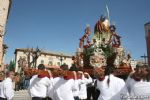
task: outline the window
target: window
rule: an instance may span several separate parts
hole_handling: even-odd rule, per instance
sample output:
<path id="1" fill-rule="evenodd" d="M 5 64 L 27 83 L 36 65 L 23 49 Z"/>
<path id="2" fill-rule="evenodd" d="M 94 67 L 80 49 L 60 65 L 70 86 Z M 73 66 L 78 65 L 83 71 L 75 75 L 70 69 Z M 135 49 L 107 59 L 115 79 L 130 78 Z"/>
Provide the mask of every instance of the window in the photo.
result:
<path id="1" fill-rule="evenodd" d="M 60 62 L 57 62 L 57 65 L 60 66 Z"/>
<path id="2" fill-rule="evenodd" d="M 48 63 L 49 66 L 52 66 L 53 64 L 52 60 L 51 62 L 50 60 Z"/>
<path id="3" fill-rule="evenodd" d="M 44 60 L 41 60 L 41 64 L 44 64 Z"/>

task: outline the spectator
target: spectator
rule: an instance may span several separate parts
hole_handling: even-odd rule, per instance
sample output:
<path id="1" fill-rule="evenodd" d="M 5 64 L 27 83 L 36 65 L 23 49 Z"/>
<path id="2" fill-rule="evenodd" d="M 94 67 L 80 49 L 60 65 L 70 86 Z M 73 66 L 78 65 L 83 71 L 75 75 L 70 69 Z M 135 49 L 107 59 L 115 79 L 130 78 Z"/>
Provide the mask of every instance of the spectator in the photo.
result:
<path id="1" fill-rule="evenodd" d="M 14 76 L 14 72 L 12 71 L 8 72 L 7 71 L 6 76 L 7 78 L 2 82 L 2 86 L 0 90 L 0 100 L 12 100 L 14 96 L 14 90 L 12 81 L 13 81 Z"/>

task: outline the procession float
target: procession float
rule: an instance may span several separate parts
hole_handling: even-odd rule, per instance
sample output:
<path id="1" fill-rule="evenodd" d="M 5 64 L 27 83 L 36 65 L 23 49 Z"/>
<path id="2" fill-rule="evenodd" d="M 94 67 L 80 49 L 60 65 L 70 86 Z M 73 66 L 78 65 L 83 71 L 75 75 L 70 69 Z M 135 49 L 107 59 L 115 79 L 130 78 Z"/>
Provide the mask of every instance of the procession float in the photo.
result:
<path id="1" fill-rule="evenodd" d="M 126 53 L 125 50 L 121 44 L 121 37 L 116 31 L 116 26 L 112 24 L 111 26 L 109 19 L 106 17 L 102 15 L 98 21 L 96 23 L 94 29 L 94 34 L 91 34 L 91 31 L 90 26 L 87 26 L 85 30 L 84 34 L 80 39 L 79 44 L 79 48 L 77 49 L 76 56 L 73 57 L 74 65 L 89 73 L 95 73 L 95 71 L 107 66 L 114 66 L 115 68 L 114 74 L 121 77 L 124 76 L 128 76 L 128 74 L 132 71 L 130 61 L 131 63 L 131 57 L 130 53 Z M 92 35 L 91 40 L 90 39 L 90 35 Z"/>

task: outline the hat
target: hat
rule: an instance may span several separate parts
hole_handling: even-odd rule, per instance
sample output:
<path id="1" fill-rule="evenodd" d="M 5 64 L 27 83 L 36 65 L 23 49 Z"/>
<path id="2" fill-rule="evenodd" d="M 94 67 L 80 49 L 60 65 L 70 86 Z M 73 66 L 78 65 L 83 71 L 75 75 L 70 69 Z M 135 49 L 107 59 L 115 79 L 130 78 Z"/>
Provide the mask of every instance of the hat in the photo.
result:
<path id="1" fill-rule="evenodd" d="M 44 64 L 39 64 L 38 67 L 39 70 L 44 70 L 45 68 Z"/>

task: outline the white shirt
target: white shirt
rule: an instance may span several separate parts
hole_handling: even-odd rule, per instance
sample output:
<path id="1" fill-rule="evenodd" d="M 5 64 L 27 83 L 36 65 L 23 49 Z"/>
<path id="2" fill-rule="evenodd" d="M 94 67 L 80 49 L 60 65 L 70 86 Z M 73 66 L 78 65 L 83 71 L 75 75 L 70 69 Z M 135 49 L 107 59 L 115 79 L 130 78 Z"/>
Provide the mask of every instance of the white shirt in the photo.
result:
<path id="1" fill-rule="evenodd" d="M 128 93 L 124 80 L 114 76 L 115 75 L 111 75 L 109 76 L 110 78 L 109 87 L 107 83 L 108 76 L 105 76 L 105 79 L 102 81 L 97 80 L 97 87 L 100 91 L 101 92 L 99 97 L 98 100 L 122 100 L 121 97 L 123 95 L 127 96 L 128 94 Z"/>
<path id="2" fill-rule="evenodd" d="M 136 99 L 137 96 L 138 100 L 140 99 L 143 100 L 150 100 L 150 82 L 138 82 L 137 84 L 136 82 L 131 90 L 131 97 L 135 97 L 135 99 L 131 99 L 133 100 L 137 100 Z"/>
<path id="3" fill-rule="evenodd" d="M 7 100 L 12 100 L 14 96 L 14 91 L 13 86 L 12 79 L 8 77 L 9 78 L 7 78 L 1 83 L 0 92 L 0 97 L 5 98 L 7 98 Z"/>
<path id="4" fill-rule="evenodd" d="M 59 78 L 59 80 L 55 83 L 53 84 L 55 84 L 54 87 L 55 91 L 54 96 L 55 97 L 54 100 L 74 100 L 73 94 L 72 91 L 74 88 L 74 80 L 72 79 L 66 80 L 63 78 Z"/>
<path id="5" fill-rule="evenodd" d="M 84 83 L 80 83 L 79 86 L 80 87 L 79 90 L 79 98 L 82 99 L 87 99 L 87 89 L 86 85 L 89 83 L 92 83 L 92 78 L 90 76 L 89 79 L 88 79 L 83 76 L 83 80 L 82 78 L 83 82 Z"/>
<path id="6" fill-rule="evenodd" d="M 47 95 L 48 87 L 51 87 L 49 86 L 53 84 L 52 83 L 50 79 L 48 77 L 38 78 L 38 75 L 34 75 L 31 79 L 30 81 L 29 88 L 29 92 L 32 98 L 33 97 L 38 97 L 45 98 Z"/>
<path id="7" fill-rule="evenodd" d="M 62 78 L 60 77 L 56 77 L 53 79 L 53 90 L 52 89 L 48 91 L 50 92 L 49 93 L 52 91 L 53 91 L 53 94 L 52 100 L 63 100 L 58 97 L 59 95 L 58 91 L 56 94 L 56 89 L 57 89 L 56 85 L 58 85 Z"/>
<path id="8" fill-rule="evenodd" d="M 1 81 L 0 84 L 0 97 L 4 97 L 4 96 L 3 89 L 4 91 L 3 86 L 3 81 Z"/>
<path id="9" fill-rule="evenodd" d="M 47 96 L 51 98 L 53 100 L 54 98 L 54 91 L 55 93 L 54 85 L 54 81 L 56 81 L 56 78 L 50 78 L 50 79 L 52 83 L 52 85 L 48 87 Z"/>
<path id="10" fill-rule="evenodd" d="M 139 81 L 135 81 L 132 77 L 131 79 L 131 76 L 129 76 L 126 81 L 126 86 L 130 94 L 132 87 L 133 89 L 134 84 L 135 84 Z"/>
<path id="11" fill-rule="evenodd" d="M 72 90 L 73 94 L 74 98 L 75 97 L 79 96 L 79 81 L 81 80 L 77 79 L 78 80 L 74 80 L 74 86 L 77 88 Z"/>

